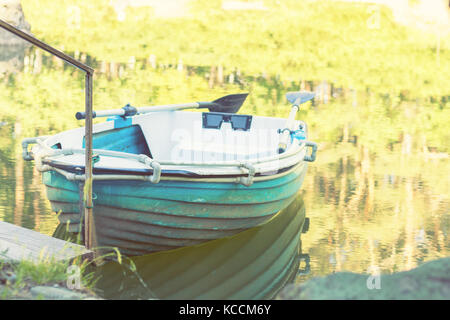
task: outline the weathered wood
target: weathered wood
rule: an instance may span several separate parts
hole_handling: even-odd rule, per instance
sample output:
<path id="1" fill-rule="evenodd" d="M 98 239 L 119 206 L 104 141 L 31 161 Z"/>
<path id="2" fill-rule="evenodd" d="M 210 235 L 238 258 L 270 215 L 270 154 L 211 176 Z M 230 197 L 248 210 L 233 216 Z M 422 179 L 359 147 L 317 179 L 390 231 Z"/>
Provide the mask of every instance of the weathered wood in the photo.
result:
<path id="1" fill-rule="evenodd" d="M 27 229 L 8 223 L 0 221 L 0 259 L 11 261 L 18 261 L 25 259 L 38 262 L 42 259 L 52 259 L 55 261 L 69 261 L 81 256 L 81 258 L 91 258 L 93 253 L 82 246 L 48 236 L 32 230 Z"/>

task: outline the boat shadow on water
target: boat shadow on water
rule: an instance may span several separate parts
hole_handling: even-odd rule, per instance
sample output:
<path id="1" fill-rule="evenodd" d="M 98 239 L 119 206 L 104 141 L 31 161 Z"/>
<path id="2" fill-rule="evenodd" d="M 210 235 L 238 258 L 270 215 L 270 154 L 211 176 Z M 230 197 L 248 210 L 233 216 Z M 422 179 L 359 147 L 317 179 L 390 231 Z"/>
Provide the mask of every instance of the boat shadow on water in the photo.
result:
<path id="1" fill-rule="evenodd" d="M 202 244 L 122 259 L 122 264 L 115 261 L 109 261 L 95 269 L 94 276 L 97 280 L 95 288 L 99 295 L 107 299 L 272 299 L 288 283 L 292 282 L 303 270 L 299 270 L 301 260 L 310 258 L 301 252 L 301 233 L 308 231 L 309 219 L 305 217 L 305 206 L 300 195 L 285 209 L 281 211 L 266 224 L 252 228 L 232 236 L 206 242 Z M 61 224 L 54 234 L 61 238 L 64 228 Z"/>

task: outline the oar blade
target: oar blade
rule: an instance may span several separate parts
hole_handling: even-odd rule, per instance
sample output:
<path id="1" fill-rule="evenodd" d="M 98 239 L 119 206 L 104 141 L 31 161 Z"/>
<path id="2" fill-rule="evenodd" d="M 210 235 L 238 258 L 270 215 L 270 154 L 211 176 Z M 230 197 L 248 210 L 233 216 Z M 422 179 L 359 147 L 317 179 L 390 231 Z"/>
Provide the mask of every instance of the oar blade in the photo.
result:
<path id="1" fill-rule="evenodd" d="M 297 105 L 299 105 L 308 101 L 314 98 L 315 96 L 316 95 L 312 92 L 304 91 L 300 91 L 296 92 L 290 92 L 286 93 L 286 97 L 288 101 L 292 104 Z"/>
<path id="2" fill-rule="evenodd" d="M 211 112 L 213 112 L 236 113 L 240 108 L 244 102 L 248 95 L 248 93 L 244 93 L 240 94 L 233 94 L 225 96 L 213 101 L 213 105 L 207 107 Z"/>

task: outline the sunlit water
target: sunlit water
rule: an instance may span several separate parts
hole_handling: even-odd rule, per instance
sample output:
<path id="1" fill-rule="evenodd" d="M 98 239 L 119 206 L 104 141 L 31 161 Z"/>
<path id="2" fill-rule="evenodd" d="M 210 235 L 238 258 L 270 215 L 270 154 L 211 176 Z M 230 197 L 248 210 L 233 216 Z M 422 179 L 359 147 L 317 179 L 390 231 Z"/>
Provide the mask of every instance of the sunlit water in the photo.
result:
<path id="1" fill-rule="evenodd" d="M 295 258 L 296 277 L 292 277 L 292 270 L 286 270 L 288 274 L 273 285 L 267 294 L 272 297 L 288 280 L 300 283 L 312 277 L 326 275 L 337 271 L 368 272 L 375 267 L 385 273 L 409 270 L 425 262 L 449 255 L 450 244 L 448 238 L 450 220 L 448 179 L 449 159 L 432 159 L 419 155 L 387 154 L 380 158 L 368 158 L 353 143 L 331 145 L 319 151 L 317 161 L 309 165 L 308 172 L 297 200 L 304 202 L 298 212 L 303 209 L 310 221 L 309 230 L 300 236 L 300 225 L 293 231 L 298 239 L 298 252 L 309 259 Z M 237 266 L 241 259 L 233 257 L 241 250 L 252 252 L 243 235 L 235 240 L 231 239 L 172 253 L 161 253 L 142 258 L 143 262 L 137 261 L 139 275 L 144 274 L 144 282 L 140 281 L 135 274 L 117 266 L 106 267 L 104 276 L 116 271 L 120 276 L 115 283 L 100 282 L 106 297 L 117 291 L 115 286 L 126 284 L 119 297 L 124 298 L 148 298 L 151 291 L 155 297 L 184 298 L 172 292 L 181 290 L 186 277 L 200 276 L 201 272 L 219 274 L 223 282 L 228 274 L 220 274 L 222 264 L 230 264 L 242 271 L 251 261 L 246 261 L 243 265 Z M 4 124 L 0 129 L 2 140 L 0 152 L 0 220 L 52 235 L 58 224 L 56 216 L 51 211 L 39 173 L 34 168 L 32 162 L 23 161 L 21 157 L 20 140 L 13 138 L 18 129 L 12 124 Z M 196 290 L 186 283 L 185 297 L 213 297 L 223 297 L 217 293 L 222 283 L 217 283 L 217 287 L 208 288 L 208 282 L 202 282 Z M 274 220 L 264 231 L 275 242 L 282 233 Z M 172 263 L 183 265 L 187 259 L 197 259 L 197 263 L 190 272 L 188 264 L 168 273 L 167 269 Z M 219 245 L 229 246 L 221 255 L 216 255 L 217 261 L 204 251 Z M 229 293 L 231 297 L 246 298 L 239 291 L 247 292 L 244 287 Z M 260 255 L 267 254 L 261 246 L 270 247 L 271 243 L 252 242 L 260 248 Z M 260 297 L 250 290 L 247 297 Z M 286 242 L 277 249 L 287 251 Z M 394 174 L 410 167 L 403 175 Z M 171 277 L 177 277 L 178 282 L 169 281 Z M 425 169 L 416 172 L 412 167 Z M 202 257 L 208 257 L 202 266 Z M 291 220 L 295 216 L 290 209 Z M 291 264 L 285 268 L 293 268 Z M 161 277 L 154 276 L 161 273 Z"/>
<path id="2" fill-rule="evenodd" d="M 310 138 L 319 144 L 317 160 L 309 165 L 304 183 L 294 204 L 267 224 L 230 238 L 217 240 L 199 246 L 145 256 L 135 260 L 137 272 L 110 263 L 98 271 L 101 278 L 99 288 L 107 298 L 272 298 L 289 281 L 300 283 L 312 277 L 343 271 L 365 273 L 376 268 L 385 273 L 409 270 L 427 261 L 449 256 L 450 204 L 450 160 L 447 153 L 411 150 L 412 142 L 405 139 L 390 149 L 359 143 L 349 132 L 343 119 L 336 130 L 334 113 L 327 122 L 323 122 L 310 129 Z M 71 97 L 70 110 L 61 115 L 50 112 L 21 114 L 23 123 L 15 121 L 13 117 L 0 114 L 0 220 L 34 230 L 52 236 L 59 225 L 46 197 L 40 174 L 34 169 L 34 163 L 22 160 L 21 140 L 30 130 L 26 125 L 39 127 L 39 134 L 46 134 L 60 124 L 68 130 L 74 122 L 72 110 L 83 110 L 82 89 L 77 97 Z M 278 84 L 261 88 L 268 89 L 264 100 L 258 100 L 250 95 L 248 103 L 241 112 L 282 117 L 287 117 L 289 108 L 282 95 L 290 88 Z M 154 99 L 167 98 L 167 102 L 178 102 L 178 89 L 185 85 L 183 76 L 177 75 L 171 77 L 180 83 L 169 83 L 166 96 L 152 94 Z M 120 91 L 139 101 L 141 92 L 131 84 Z M 342 110 L 355 110 L 356 98 L 355 93 L 352 99 L 340 101 Z M 341 91 L 337 90 L 316 103 L 332 103 Z M 62 101 L 66 101 L 66 93 L 54 90 L 52 94 Z M 353 123 L 368 121 L 355 112 Z M 304 215 L 309 219 L 309 230 L 303 229 Z M 62 72 L 57 70 L 49 78 L 61 76 Z M 366 107 L 364 100 L 358 104 L 361 109 Z M 73 77 L 74 82 L 81 81 L 76 73 Z M 36 109 L 42 97 L 36 97 Z M 108 99 L 98 93 L 97 99 Z M 120 108 L 120 103 L 108 107 Z M 414 135 L 417 143 L 420 132 Z M 200 75 L 195 81 L 203 81 Z M 33 94 L 46 88 L 38 88 Z M 336 110 L 336 115 L 345 111 Z M 436 136 L 443 134 L 436 130 Z M 379 131 L 387 129 L 380 126 Z M 73 106 L 75 100 L 79 105 Z"/>

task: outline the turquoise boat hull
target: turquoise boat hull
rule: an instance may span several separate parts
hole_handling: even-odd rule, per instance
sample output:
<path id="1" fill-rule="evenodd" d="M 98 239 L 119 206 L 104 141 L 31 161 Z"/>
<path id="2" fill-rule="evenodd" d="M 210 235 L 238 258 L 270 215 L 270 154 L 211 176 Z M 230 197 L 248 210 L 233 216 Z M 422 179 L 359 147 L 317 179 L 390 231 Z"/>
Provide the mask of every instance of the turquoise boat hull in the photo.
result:
<path id="1" fill-rule="evenodd" d="M 316 144 L 306 141 L 306 124 L 297 120 L 290 127 L 295 128 L 284 151 L 280 153 L 280 131 L 286 124 L 285 119 L 246 115 L 234 115 L 222 113 L 173 111 L 169 112 L 151 112 L 130 117 L 115 117 L 93 126 L 93 157 L 92 173 L 93 219 L 89 221 L 90 229 L 94 232 L 92 245 L 98 247 L 118 248 L 123 255 L 134 256 L 199 244 L 211 240 L 232 236 L 245 230 L 264 224 L 291 203 L 300 189 L 307 171 L 307 163 L 315 160 Z M 24 154 L 29 158 L 35 158 L 37 169 L 43 173 L 43 179 L 53 211 L 58 212 L 60 222 L 67 225 L 68 230 L 83 235 L 83 218 L 86 211 L 84 198 L 85 170 L 85 129 L 77 128 L 44 138 L 30 138 L 24 142 Z M 28 154 L 27 143 L 37 143 L 32 149 L 32 157 Z M 218 118 L 221 126 L 212 126 Z M 241 128 L 243 118 L 248 125 Z M 308 155 L 310 146 L 313 151 Z"/>
<path id="2" fill-rule="evenodd" d="M 262 181 L 255 181 L 250 187 L 235 183 L 188 180 L 161 180 L 157 185 L 144 181 L 130 181 L 126 180 L 110 181 L 94 181 L 93 187 L 94 199 L 94 207 L 93 211 L 96 241 L 96 245 L 102 247 L 117 247 L 123 255 L 133 256 L 194 245 L 207 241 L 234 235 L 245 230 L 265 223 L 280 211 L 287 207 L 294 199 L 303 182 L 307 168 L 307 162 L 302 162 L 283 174 L 279 174 Z M 68 232 L 82 232 L 82 184 L 76 181 L 69 181 L 62 175 L 54 171 L 43 172 L 43 179 L 53 211 L 58 212 L 60 223 L 67 224 Z"/>

